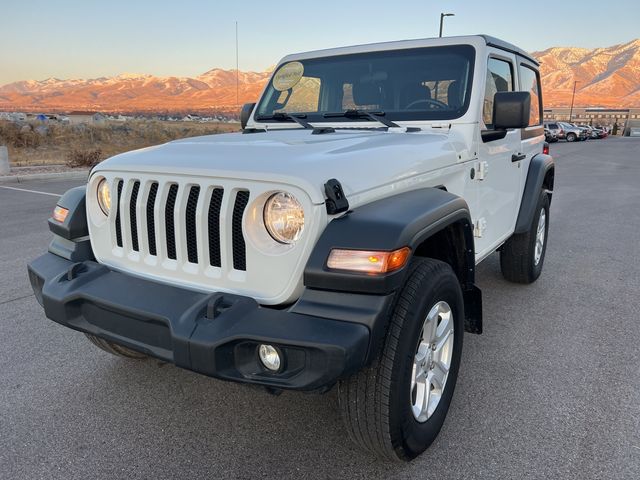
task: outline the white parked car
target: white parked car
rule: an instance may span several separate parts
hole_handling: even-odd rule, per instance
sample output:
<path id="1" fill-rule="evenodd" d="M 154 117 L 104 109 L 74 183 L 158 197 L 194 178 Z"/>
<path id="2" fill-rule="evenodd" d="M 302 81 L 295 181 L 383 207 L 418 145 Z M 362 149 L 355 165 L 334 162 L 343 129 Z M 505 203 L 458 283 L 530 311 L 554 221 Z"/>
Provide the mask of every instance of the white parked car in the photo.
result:
<path id="1" fill-rule="evenodd" d="M 503 274 L 513 282 L 530 283 L 538 279 L 544 262 L 555 165 L 545 149 L 538 64 L 531 56 L 513 45 L 488 36 L 467 36 L 363 45 L 291 55 L 281 60 L 258 102 L 242 109 L 242 133 L 191 138 L 115 156 L 93 168 L 87 186 L 70 190 L 60 200 L 49 225 L 54 237 L 48 252 L 28 265 L 35 294 L 50 319 L 86 334 L 97 346 L 114 354 L 137 358 L 152 356 L 212 377 L 264 386 L 273 393 L 285 389 L 324 392 L 337 385 L 342 415 L 351 438 L 360 446 L 384 458 L 410 460 L 425 450 L 438 434 L 447 413 L 459 371 L 464 332 L 482 333 L 482 295 L 475 283 L 476 265 L 498 250 Z"/>

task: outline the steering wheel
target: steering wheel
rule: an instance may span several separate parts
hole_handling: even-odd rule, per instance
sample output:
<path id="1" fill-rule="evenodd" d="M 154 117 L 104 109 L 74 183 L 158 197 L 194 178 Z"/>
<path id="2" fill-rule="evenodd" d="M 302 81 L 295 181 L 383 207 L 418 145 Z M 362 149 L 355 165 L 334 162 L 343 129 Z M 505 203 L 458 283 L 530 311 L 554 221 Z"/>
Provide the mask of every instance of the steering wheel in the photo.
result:
<path id="1" fill-rule="evenodd" d="M 420 99 L 412 102 L 405 106 L 403 110 L 409 110 L 413 107 L 421 103 L 425 103 L 438 109 L 447 109 L 450 107 L 446 103 L 433 99 Z"/>

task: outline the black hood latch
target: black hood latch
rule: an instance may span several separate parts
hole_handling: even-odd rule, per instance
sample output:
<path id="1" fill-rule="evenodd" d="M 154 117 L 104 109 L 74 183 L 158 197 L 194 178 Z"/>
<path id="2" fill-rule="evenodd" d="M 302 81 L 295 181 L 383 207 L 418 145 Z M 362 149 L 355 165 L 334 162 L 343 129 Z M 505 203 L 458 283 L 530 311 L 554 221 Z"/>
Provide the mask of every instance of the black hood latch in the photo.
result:
<path id="1" fill-rule="evenodd" d="M 340 182 L 336 179 L 329 179 L 324 186 L 327 198 L 325 203 L 327 212 L 329 215 L 333 215 L 344 212 L 349 211 L 349 203 L 345 196 Z"/>

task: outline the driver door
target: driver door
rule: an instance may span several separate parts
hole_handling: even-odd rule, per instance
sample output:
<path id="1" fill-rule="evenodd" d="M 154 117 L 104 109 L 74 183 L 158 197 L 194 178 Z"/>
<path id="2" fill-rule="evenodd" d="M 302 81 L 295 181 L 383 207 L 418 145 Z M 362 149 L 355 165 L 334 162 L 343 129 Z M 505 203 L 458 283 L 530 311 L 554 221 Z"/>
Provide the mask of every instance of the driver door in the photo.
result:
<path id="1" fill-rule="evenodd" d="M 521 187 L 521 134 L 520 129 L 510 129 L 503 138 L 479 140 L 479 166 L 477 170 L 478 206 L 474 220 L 474 231 L 477 262 L 491 253 L 510 236 L 513 230 L 518 212 Z M 483 111 L 484 129 L 492 130 L 493 99 L 496 92 L 514 91 L 516 83 L 515 74 L 516 56 L 497 50 L 488 60 Z"/>

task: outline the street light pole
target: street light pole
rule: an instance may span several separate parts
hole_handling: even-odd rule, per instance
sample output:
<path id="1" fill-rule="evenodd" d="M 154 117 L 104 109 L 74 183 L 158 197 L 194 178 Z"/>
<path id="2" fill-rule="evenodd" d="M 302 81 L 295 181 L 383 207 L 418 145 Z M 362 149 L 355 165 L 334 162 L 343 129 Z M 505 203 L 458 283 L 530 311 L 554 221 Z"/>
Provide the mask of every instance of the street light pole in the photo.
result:
<path id="1" fill-rule="evenodd" d="M 439 37 L 442 37 L 443 29 L 443 21 L 444 17 L 451 16 L 455 16 L 455 14 L 451 13 L 441 13 L 440 16 L 440 20 Z"/>
<path id="2" fill-rule="evenodd" d="M 572 114 L 574 103 L 575 94 L 576 88 L 578 81 L 574 81 L 573 92 L 572 97 L 570 110 L 569 123 L 571 123 L 572 119 Z"/>

